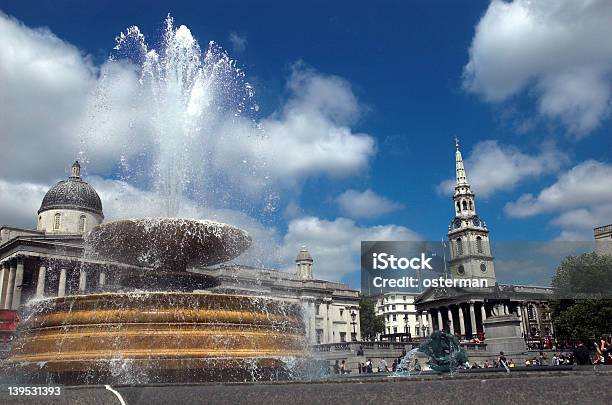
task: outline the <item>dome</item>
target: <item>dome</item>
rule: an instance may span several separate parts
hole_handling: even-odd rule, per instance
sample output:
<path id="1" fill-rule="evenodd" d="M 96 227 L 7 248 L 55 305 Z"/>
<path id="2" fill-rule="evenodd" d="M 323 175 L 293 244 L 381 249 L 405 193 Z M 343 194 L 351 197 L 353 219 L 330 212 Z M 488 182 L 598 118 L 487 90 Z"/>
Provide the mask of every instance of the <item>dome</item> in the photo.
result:
<path id="1" fill-rule="evenodd" d="M 296 261 L 296 262 L 303 261 L 313 261 L 313 258 L 305 247 L 302 247 L 297 256 Z"/>
<path id="2" fill-rule="evenodd" d="M 80 174 L 80 166 L 78 161 L 73 164 L 71 176 L 68 179 L 60 181 L 49 190 L 44 197 L 38 213 L 52 209 L 71 209 L 90 212 L 99 215 L 103 218 L 102 204 L 99 196 L 93 187 L 81 179 Z"/>

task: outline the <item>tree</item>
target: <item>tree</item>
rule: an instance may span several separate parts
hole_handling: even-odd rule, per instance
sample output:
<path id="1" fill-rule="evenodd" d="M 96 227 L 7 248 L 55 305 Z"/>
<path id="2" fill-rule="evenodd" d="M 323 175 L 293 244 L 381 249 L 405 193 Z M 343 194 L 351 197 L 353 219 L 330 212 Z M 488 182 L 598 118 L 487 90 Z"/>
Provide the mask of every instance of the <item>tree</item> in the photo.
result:
<path id="1" fill-rule="evenodd" d="M 383 317 L 376 315 L 375 306 L 375 301 L 369 298 L 362 298 L 360 301 L 360 326 L 362 338 L 364 340 L 374 340 L 379 333 L 384 333 L 385 325 Z"/>
<path id="2" fill-rule="evenodd" d="M 589 340 L 612 331 L 612 256 L 593 253 L 587 253 L 577 256 L 568 256 L 561 262 L 551 282 L 554 292 L 554 298 L 550 303 L 556 335 L 560 338 L 572 340 L 576 339 Z"/>

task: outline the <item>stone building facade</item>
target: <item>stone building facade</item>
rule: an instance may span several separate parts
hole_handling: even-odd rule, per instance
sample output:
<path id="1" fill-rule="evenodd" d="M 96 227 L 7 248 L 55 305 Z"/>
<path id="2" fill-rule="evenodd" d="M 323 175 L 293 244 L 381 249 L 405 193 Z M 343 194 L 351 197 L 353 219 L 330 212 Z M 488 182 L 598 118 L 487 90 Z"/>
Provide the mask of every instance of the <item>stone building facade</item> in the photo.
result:
<path id="1" fill-rule="evenodd" d="M 416 311 L 422 323 L 431 325 L 432 330 L 448 330 L 466 340 L 484 339 L 486 320 L 493 316 L 515 315 L 518 319 L 522 337 L 526 340 L 541 340 L 551 336 L 554 332 L 547 303 L 552 294 L 550 287 L 497 284 L 493 253 L 490 248 L 489 233 L 486 223 L 477 213 L 475 195 L 471 190 L 457 140 L 455 146 L 456 182 L 453 197 L 453 207 L 454 215 L 448 229 L 448 242 L 450 246 L 450 274 L 451 278 L 486 279 L 489 287 L 479 288 L 431 288 L 423 292 L 415 301 Z"/>
<path id="2" fill-rule="evenodd" d="M 94 292 L 102 290 L 109 291 L 119 288 L 123 279 L 144 269 L 116 262 L 90 259 L 85 253 L 84 235 L 104 220 L 101 200 L 94 188 L 80 177 L 80 164 L 76 161 L 68 178 L 59 182 L 50 189 L 44 197 L 37 215 L 37 229 L 25 229 L 9 226 L 0 226 L 0 308 L 17 310 L 31 299 Z M 225 265 L 212 269 L 188 269 L 192 271 L 208 273 L 218 278 L 218 285 L 213 291 L 270 296 L 301 303 L 310 344 L 341 342 L 360 339 L 359 316 L 359 292 L 343 284 L 313 278 L 313 258 L 304 247 L 297 255 L 295 273 L 235 265 Z"/>
<path id="3" fill-rule="evenodd" d="M 290 301 L 296 301 L 300 303 L 303 311 L 308 341 L 310 345 L 333 343 L 341 343 L 361 340 L 361 334 L 359 320 L 359 291 L 352 289 L 345 284 L 317 279 L 313 278 L 313 259 L 309 252 L 303 247 L 299 252 L 296 258 L 296 269 L 294 273 L 263 268 L 258 268 L 236 265 L 223 265 L 216 268 L 194 270 L 214 277 L 220 284 L 211 290 L 230 293 L 278 297 Z"/>
<path id="4" fill-rule="evenodd" d="M 596 253 L 603 254 L 612 255 L 612 224 L 601 226 L 594 229 L 595 249 Z"/>
<path id="5" fill-rule="evenodd" d="M 415 303 L 418 293 L 387 292 L 372 298 L 376 299 L 376 315 L 383 317 L 385 324 L 385 332 L 379 336 L 379 340 L 388 340 L 399 341 L 419 337 L 428 336 L 431 331 L 431 327 L 426 318 L 416 311 Z"/>

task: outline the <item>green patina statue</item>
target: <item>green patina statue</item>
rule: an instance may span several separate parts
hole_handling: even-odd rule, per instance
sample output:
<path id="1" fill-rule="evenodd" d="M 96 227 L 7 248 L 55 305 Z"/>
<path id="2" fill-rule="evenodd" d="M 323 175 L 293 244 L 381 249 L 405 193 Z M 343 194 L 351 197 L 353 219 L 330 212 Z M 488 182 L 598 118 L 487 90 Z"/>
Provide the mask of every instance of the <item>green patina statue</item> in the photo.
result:
<path id="1" fill-rule="evenodd" d="M 464 349 L 460 345 L 458 338 L 445 332 L 439 331 L 435 331 L 420 344 L 419 351 L 425 354 L 430 358 L 428 364 L 432 370 L 440 372 L 448 372 L 456 369 L 468 361 L 468 357 Z"/>

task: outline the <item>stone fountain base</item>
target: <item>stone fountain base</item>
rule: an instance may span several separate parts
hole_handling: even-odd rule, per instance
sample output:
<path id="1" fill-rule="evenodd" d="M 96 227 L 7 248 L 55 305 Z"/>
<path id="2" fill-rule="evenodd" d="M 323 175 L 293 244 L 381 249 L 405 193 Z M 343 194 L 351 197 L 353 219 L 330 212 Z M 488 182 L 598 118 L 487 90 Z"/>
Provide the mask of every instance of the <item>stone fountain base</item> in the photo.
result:
<path id="1" fill-rule="evenodd" d="M 42 379 L 63 383 L 132 383 L 210 381 L 235 381 L 282 378 L 288 374 L 287 361 L 305 357 L 304 327 L 301 317 L 299 305 L 269 298 L 204 293 L 160 292 L 133 293 L 102 293 L 45 299 L 32 304 L 31 315 L 22 323 L 20 337 L 13 348 L 8 364 L 16 372 L 35 380 Z"/>

